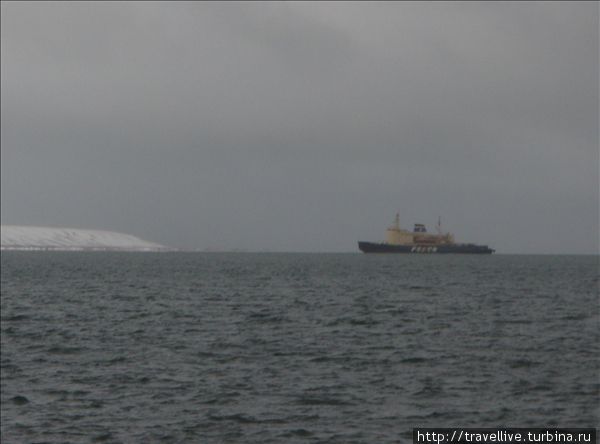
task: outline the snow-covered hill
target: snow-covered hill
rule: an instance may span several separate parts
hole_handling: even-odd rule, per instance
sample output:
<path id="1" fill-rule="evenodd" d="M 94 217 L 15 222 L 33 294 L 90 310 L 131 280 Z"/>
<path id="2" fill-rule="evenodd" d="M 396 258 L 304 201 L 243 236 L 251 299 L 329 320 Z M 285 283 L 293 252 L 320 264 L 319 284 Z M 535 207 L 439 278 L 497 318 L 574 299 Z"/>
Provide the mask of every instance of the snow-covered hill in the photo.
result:
<path id="1" fill-rule="evenodd" d="M 26 226 L 1 225 L 1 250 L 57 250 L 80 251 L 166 251 L 171 249 L 162 245 L 146 241 L 131 235 L 108 231 L 74 229 Z"/>

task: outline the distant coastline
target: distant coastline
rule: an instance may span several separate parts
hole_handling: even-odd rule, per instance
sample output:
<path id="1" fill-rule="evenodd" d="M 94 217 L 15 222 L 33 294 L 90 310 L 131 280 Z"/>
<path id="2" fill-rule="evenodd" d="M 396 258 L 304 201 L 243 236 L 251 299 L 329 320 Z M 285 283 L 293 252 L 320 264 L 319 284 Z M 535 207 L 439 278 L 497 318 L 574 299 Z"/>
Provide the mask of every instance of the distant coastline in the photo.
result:
<path id="1" fill-rule="evenodd" d="M 0 248 L 3 251 L 124 251 L 147 252 L 175 251 L 175 249 L 156 243 L 147 241 L 132 235 L 112 231 L 77 229 L 58 227 L 24 226 L 12 225 L 2 225 Z"/>

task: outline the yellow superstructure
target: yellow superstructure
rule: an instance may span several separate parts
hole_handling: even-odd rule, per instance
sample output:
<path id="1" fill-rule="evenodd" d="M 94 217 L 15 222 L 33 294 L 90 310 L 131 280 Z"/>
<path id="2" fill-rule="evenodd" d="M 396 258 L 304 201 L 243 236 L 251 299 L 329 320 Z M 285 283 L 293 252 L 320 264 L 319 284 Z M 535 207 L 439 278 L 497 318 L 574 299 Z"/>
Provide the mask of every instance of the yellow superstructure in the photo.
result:
<path id="1" fill-rule="evenodd" d="M 440 223 L 438 224 L 439 234 L 433 234 L 427 233 L 424 225 L 420 224 L 415 224 L 415 228 L 413 232 L 400 228 L 399 221 L 399 214 L 396 214 L 394 224 L 386 230 L 386 243 L 393 245 L 433 245 L 454 244 L 454 236 L 449 233 L 441 233 Z"/>
<path id="2" fill-rule="evenodd" d="M 396 214 L 395 220 L 393 225 L 386 230 L 386 243 L 394 245 L 409 245 L 414 244 L 413 233 L 406 230 L 400 228 L 399 223 L 399 214 Z"/>

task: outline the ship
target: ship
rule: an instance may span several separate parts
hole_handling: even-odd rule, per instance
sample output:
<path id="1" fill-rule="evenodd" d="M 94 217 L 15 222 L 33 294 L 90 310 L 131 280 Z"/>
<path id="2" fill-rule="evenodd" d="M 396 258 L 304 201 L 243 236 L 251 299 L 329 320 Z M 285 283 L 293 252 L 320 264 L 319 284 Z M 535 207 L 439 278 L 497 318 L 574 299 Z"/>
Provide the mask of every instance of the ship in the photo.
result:
<path id="1" fill-rule="evenodd" d="M 381 243 L 358 241 L 359 250 L 365 253 L 411 253 L 434 254 L 491 254 L 496 251 L 486 245 L 478 245 L 470 243 L 456 243 L 453 234 L 448 232 L 444 233 L 441 228 L 441 218 L 438 219 L 437 234 L 428 233 L 425 225 L 420 223 L 415 223 L 414 228 L 412 232 L 401 228 L 399 221 L 399 214 L 396 214 L 394 224 L 386 230 L 386 241 Z"/>

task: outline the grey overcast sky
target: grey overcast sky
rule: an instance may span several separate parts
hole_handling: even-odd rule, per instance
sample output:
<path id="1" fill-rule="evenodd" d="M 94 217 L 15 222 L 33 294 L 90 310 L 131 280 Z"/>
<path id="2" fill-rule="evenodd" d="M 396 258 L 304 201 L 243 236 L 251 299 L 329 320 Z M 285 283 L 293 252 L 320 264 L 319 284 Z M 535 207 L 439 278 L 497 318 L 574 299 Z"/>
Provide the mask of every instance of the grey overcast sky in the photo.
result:
<path id="1" fill-rule="evenodd" d="M 356 240 L 379 241 L 398 210 L 403 227 L 421 221 L 432 229 L 439 215 L 459 241 L 485 243 L 504 253 L 597 253 L 599 232 L 599 150 L 598 133 L 599 25 L 598 2 L 440 2 L 426 3 L 164 2 L 1 2 L 1 223 L 116 230 L 175 247 L 285 251 L 357 251 Z"/>

